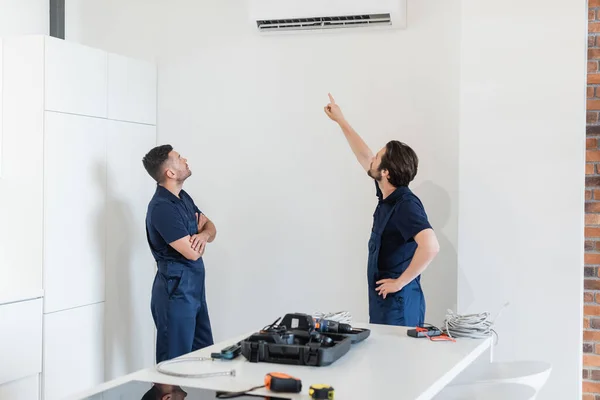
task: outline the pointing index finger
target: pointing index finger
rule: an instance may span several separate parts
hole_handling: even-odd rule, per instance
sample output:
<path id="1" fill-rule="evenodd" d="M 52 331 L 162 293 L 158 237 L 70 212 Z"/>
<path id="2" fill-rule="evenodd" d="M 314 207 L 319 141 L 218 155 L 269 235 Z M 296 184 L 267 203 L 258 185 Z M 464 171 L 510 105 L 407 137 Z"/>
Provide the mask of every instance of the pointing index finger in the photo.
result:
<path id="1" fill-rule="evenodd" d="M 332 93 L 328 93 L 329 98 L 331 103 L 334 104 L 335 104 L 335 101 L 332 95 L 330 94 Z"/>

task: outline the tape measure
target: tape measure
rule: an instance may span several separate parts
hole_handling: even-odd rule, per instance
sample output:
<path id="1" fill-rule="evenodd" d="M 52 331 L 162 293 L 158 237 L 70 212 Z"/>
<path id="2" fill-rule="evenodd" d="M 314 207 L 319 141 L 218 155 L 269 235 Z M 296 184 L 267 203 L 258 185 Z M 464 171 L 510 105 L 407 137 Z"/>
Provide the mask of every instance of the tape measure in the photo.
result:
<path id="1" fill-rule="evenodd" d="M 271 372 L 266 375 L 264 381 L 265 387 L 274 392 L 300 393 L 302 389 L 302 383 L 300 379 L 291 376 L 283 373 Z"/>
<path id="2" fill-rule="evenodd" d="M 334 388 L 328 385 L 320 384 L 315 385 L 311 385 L 309 389 L 309 394 L 312 399 L 327 400 L 334 400 Z"/>

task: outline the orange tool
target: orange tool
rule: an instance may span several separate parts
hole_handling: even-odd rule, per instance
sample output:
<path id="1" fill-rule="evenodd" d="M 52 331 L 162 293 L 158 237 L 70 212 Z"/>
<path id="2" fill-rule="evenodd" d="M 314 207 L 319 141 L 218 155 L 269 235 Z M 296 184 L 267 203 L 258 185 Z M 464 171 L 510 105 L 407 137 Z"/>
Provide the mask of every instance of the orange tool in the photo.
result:
<path id="1" fill-rule="evenodd" d="M 302 389 L 302 383 L 300 379 L 291 376 L 283 373 L 274 372 L 268 373 L 265 377 L 265 387 L 274 392 L 300 393 Z"/>

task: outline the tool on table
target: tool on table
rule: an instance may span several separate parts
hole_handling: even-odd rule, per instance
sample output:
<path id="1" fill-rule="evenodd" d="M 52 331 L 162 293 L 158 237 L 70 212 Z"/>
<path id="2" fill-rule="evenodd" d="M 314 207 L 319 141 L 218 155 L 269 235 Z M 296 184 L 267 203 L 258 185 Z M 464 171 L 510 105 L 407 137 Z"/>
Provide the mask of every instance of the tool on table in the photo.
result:
<path id="1" fill-rule="evenodd" d="M 240 355 L 241 353 L 241 347 L 239 343 L 227 347 L 223 349 L 222 349 L 220 353 L 211 353 L 211 357 L 214 359 L 219 359 L 230 360 L 234 359 Z"/>
<path id="2" fill-rule="evenodd" d="M 319 318 L 314 318 L 308 314 L 295 313 L 291 314 L 287 314 L 280 323 L 280 326 L 284 326 L 289 330 L 294 330 L 311 331 L 315 330 L 324 333 L 352 333 L 352 326 L 348 324 L 342 323 L 336 321 Z"/>
<path id="3" fill-rule="evenodd" d="M 322 319 L 315 319 L 315 329 L 320 332 L 344 333 L 352 333 L 352 327 L 351 325 L 330 320 Z"/>
<path id="4" fill-rule="evenodd" d="M 309 389 L 309 394 L 312 399 L 316 399 L 333 400 L 334 398 L 334 388 L 328 385 L 320 384 L 311 385 Z"/>
<path id="5" fill-rule="evenodd" d="M 266 375 L 265 378 L 265 386 L 270 390 L 274 392 L 297 393 L 301 392 L 302 388 L 302 383 L 300 379 L 291 376 L 283 373 L 274 372 Z"/>
<path id="6" fill-rule="evenodd" d="M 369 329 L 351 327 L 350 325 L 331 320 L 319 319 L 307 314 L 297 313 L 291 313 L 279 318 L 259 331 L 240 341 L 241 353 L 248 361 L 255 363 L 260 362 L 312 366 L 328 366 L 346 354 L 354 343 L 358 343 L 369 337 L 370 333 Z"/>
<path id="7" fill-rule="evenodd" d="M 410 329 L 407 331 L 407 335 L 416 338 L 428 338 L 432 341 L 451 341 L 455 342 L 455 340 L 442 332 L 440 329 L 432 325 L 426 326 L 421 326 L 414 329 Z"/>
<path id="8" fill-rule="evenodd" d="M 217 394 L 217 398 L 228 399 L 242 396 L 252 391 L 263 388 L 266 388 L 273 392 L 284 393 L 300 393 L 302 389 L 302 383 L 300 379 L 291 376 L 287 374 L 276 372 L 271 372 L 266 375 L 264 379 L 264 385 L 257 386 L 241 392 L 225 393 L 221 393 Z"/>

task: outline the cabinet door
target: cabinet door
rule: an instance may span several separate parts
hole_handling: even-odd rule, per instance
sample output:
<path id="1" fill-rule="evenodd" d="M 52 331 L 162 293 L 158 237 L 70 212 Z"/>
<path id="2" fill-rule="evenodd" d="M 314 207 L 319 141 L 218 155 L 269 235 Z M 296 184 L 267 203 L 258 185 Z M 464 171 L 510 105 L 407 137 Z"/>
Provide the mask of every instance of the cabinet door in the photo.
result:
<path id="1" fill-rule="evenodd" d="M 104 381 L 103 360 L 104 304 L 101 303 L 44 315 L 44 364 L 43 374 L 44 400 L 62 399 L 93 388 Z"/>
<path id="2" fill-rule="evenodd" d="M 46 110 L 83 115 L 107 118 L 107 52 L 85 46 L 50 37 L 47 36 L 45 46 L 45 98 Z"/>
<path id="3" fill-rule="evenodd" d="M 156 68 L 154 64 L 113 54 L 108 54 L 108 119 L 135 122 L 156 125 L 157 92 L 157 77 Z"/>
<path id="4" fill-rule="evenodd" d="M 155 264 L 146 240 L 145 223 L 145 216 L 148 203 L 154 192 L 156 185 L 144 169 L 141 161 L 143 157 L 156 143 L 156 127 L 138 124 L 110 121 L 107 145 L 107 252 L 106 275 L 106 357 L 105 367 L 106 379 L 111 379 L 154 365 L 154 326 L 150 310 L 150 296 L 155 270 Z"/>
<path id="5" fill-rule="evenodd" d="M 100 119 L 52 112 L 46 112 L 45 125 L 44 189 L 44 267 L 45 313 L 58 311 L 104 301 L 105 256 L 106 252 L 105 201 L 107 193 L 106 182 L 106 130 L 108 121 Z"/>
<path id="6" fill-rule="evenodd" d="M 0 353 L 1 357 L 0 368 L 0 385 L 6 383 L 41 373 L 42 359 L 42 298 L 33 300 L 9 304 L 0 305 Z"/>
<path id="7" fill-rule="evenodd" d="M 2 38 L 2 90 L 0 94 L 2 106 L 0 148 L 0 302 L 13 302 L 42 296 L 43 170 L 43 159 L 44 103 L 43 92 L 44 72 L 43 68 L 44 38 L 35 36 Z"/>
<path id="8" fill-rule="evenodd" d="M 40 397 L 40 375 L 37 374 L 32 376 L 15 381 L 6 384 L 0 385 L 0 400 L 13 400 L 17 399 L 22 400 L 38 400 Z"/>

